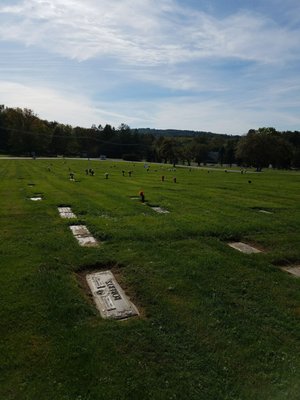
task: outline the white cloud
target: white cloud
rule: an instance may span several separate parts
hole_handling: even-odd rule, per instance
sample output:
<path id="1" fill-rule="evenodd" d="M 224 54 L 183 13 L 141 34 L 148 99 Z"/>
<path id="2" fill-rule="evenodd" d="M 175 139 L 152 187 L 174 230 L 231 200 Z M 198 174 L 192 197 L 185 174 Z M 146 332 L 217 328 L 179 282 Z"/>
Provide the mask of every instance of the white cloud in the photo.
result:
<path id="1" fill-rule="evenodd" d="M 83 96 L 80 96 L 73 92 L 59 92 L 53 89 L 46 87 L 20 84 L 20 83 L 5 81 L 0 81 L 0 98 L 5 99 L 5 105 L 8 107 L 30 108 L 43 119 L 54 120 L 67 124 L 89 127 L 94 123 L 104 123 L 106 122 L 117 125 L 125 121 L 135 121 L 136 119 L 122 113 L 108 111 L 114 108 L 102 107 L 93 105 L 90 100 Z"/>
<path id="2" fill-rule="evenodd" d="M 124 63 L 140 65 L 174 64 L 211 57 L 219 57 L 224 58 L 233 57 L 261 62 L 276 62 L 298 57 L 300 31 L 295 29 L 291 31 L 277 24 L 264 16 L 247 12 L 241 12 L 220 20 L 200 11 L 181 6 L 174 0 L 126 0 L 118 1 L 104 0 L 100 1 L 90 0 L 81 1 L 77 0 L 53 0 L 49 1 L 33 0 L 23 0 L 13 6 L 0 6 L 0 12 L 6 17 L 1 19 L 0 38 L 4 40 L 15 40 L 31 45 L 35 45 L 74 59 L 81 60 L 105 56 L 111 56 Z"/>
<path id="3" fill-rule="evenodd" d="M 216 17 L 195 9 L 191 9 L 174 0 L 47 0 L 16 0 L 13 5 L 0 5 L 0 46 L 2 39 L 4 56 L 0 68 L 1 78 L 0 95 L 6 105 L 31 108 L 44 118 L 74 125 L 89 126 L 93 123 L 109 123 L 117 127 L 122 121 L 134 127 L 142 126 L 204 130 L 223 132 L 242 133 L 253 127 L 277 124 L 277 129 L 295 129 L 300 123 L 295 109 L 299 107 L 299 70 L 296 66 L 299 58 L 300 29 L 295 24 L 280 25 L 279 20 L 262 14 L 241 10 L 225 17 Z M 13 42 L 19 43 L 18 47 L 13 46 Z M 28 46 L 25 51 L 22 44 Z"/>
<path id="4" fill-rule="evenodd" d="M 198 98 L 190 97 L 159 99 L 152 101 L 143 100 L 127 101 L 117 101 L 94 104 L 84 96 L 79 96 L 71 92 L 61 92 L 45 87 L 34 86 L 5 81 L 0 81 L 0 98 L 6 99 L 5 105 L 11 107 L 30 108 L 43 119 L 54 120 L 67 124 L 89 127 L 94 123 L 103 125 L 107 123 L 117 127 L 123 122 L 127 123 L 133 127 L 152 127 L 165 129 L 170 128 L 182 129 L 205 130 L 219 133 L 242 134 L 246 132 L 251 128 L 257 128 L 263 126 L 275 126 L 278 130 L 296 129 L 295 126 L 300 126 L 300 117 L 290 112 L 282 111 L 284 104 L 278 99 L 272 102 L 268 101 L 269 92 L 264 96 L 244 102 L 234 101 L 218 98 L 211 100 L 202 100 Z M 297 105 L 296 101 L 286 99 L 286 106 Z"/>
<path id="5" fill-rule="evenodd" d="M 238 134 L 246 133 L 249 129 L 267 126 L 275 126 L 276 129 L 281 130 L 296 129 L 295 126 L 300 126 L 300 116 L 296 115 L 292 112 L 282 112 L 283 105 L 282 103 L 267 101 L 263 98 L 253 102 L 240 102 L 236 101 L 232 102 L 220 99 L 202 101 L 201 99 L 187 98 L 171 99 L 167 101 L 161 101 L 153 117 L 155 126 L 162 128 L 190 129 L 197 130 L 205 130 L 219 133 Z"/>

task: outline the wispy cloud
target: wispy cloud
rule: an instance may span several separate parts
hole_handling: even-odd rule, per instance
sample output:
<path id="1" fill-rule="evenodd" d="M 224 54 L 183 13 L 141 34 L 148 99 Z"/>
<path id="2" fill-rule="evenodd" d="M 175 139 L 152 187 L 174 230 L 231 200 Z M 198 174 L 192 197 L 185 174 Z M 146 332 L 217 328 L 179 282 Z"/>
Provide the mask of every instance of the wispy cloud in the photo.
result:
<path id="1" fill-rule="evenodd" d="M 27 86 L 6 81 L 0 81 L 0 98 L 6 99 L 5 105 L 12 107 L 24 107 L 33 109 L 42 119 L 55 120 L 68 124 L 90 127 L 93 123 L 102 125 L 109 123 L 118 127 L 123 121 L 134 127 L 147 127 L 204 130 L 221 133 L 238 134 L 246 133 L 250 128 L 257 128 L 261 126 L 275 126 L 278 130 L 292 129 L 296 126 L 300 126 L 300 116 L 287 109 L 299 106 L 299 100 L 287 97 L 285 101 L 281 100 L 278 92 L 279 88 L 274 88 L 274 92 L 268 92 L 258 98 L 254 96 L 242 101 L 224 98 L 218 98 L 207 100 L 187 96 L 178 98 L 174 97 L 151 100 L 119 100 L 100 102 L 93 102 L 87 97 L 71 92 L 62 92 L 52 89 L 31 85 Z M 268 99 L 276 97 L 272 102 Z M 276 112 L 276 121 L 273 117 Z"/>
<path id="2" fill-rule="evenodd" d="M 237 9 L 234 2 L 220 10 L 219 1 L 210 1 L 211 7 L 204 10 L 196 1 L 182 3 L 176 0 L 63 0 L 2 0 L 0 7 L 0 46 L 2 58 L 0 62 L 0 95 L 6 105 L 32 108 L 43 118 L 54 119 L 67 123 L 89 126 L 93 123 L 110 123 L 116 126 L 123 121 L 133 126 L 174 127 L 236 133 L 242 133 L 252 127 L 275 124 L 278 129 L 296 129 L 300 124 L 297 111 L 300 105 L 299 91 L 300 25 L 296 11 L 299 7 L 298 0 L 288 0 L 283 4 L 278 0 L 260 1 L 254 10 L 252 1 L 244 0 L 242 8 Z"/>
<path id="3" fill-rule="evenodd" d="M 5 100 L 5 105 L 11 107 L 31 108 L 35 112 L 43 119 L 54 120 L 68 124 L 89 127 L 94 123 L 105 123 L 105 121 L 118 125 L 123 121 L 137 122 L 139 118 L 133 118 L 120 110 L 113 112 L 110 104 L 105 105 L 101 104 L 95 105 L 85 96 L 76 94 L 75 91 L 65 92 L 55 90 L 48 87 L 44 87 L 32 85 L 25 85 L 13 82 L 5 81 L 0 81 L 0 98 Z"/>
<path id="4" fill-rule="evenodd" d="M 59 1 L 24 0 L 12 6 L 4 6 L 0 8 L 0 13 L 6 16 L 1 20 L 0 38 L 7 40 L 14 40 L 23 42 L 27 45 L 41 46 L 65 56 L 80 60 L 84 60 L 104 56 L 112 56 L 122 63 L 155 65 L 160 64 L 175 64 L 209 57 L 228 58 L 233 57 L 260 62 L 271 62 L 298 57 L 295 50 L 299 48 L 300 30 L 288 30 L 262 15 L 246 12 L 240 12 L 220 20 L 203 12 L 183 7 L 173 0 L 123 0 L 122 2 L 85 0 L 85 2 L 74 0 Z"/>

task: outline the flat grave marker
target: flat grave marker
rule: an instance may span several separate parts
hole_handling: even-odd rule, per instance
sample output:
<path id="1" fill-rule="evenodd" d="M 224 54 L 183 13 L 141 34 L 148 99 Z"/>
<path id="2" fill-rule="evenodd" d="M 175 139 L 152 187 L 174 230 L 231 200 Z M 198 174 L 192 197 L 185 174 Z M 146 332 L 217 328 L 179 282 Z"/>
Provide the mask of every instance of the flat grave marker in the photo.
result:
<path id="1" fill-rule="evenodd" d="M 35 197 L 30 197 L 30 200 L 33 201 L 41 201 L 42 199 L 42 197 L 40 196 L 33 196 Z"/>
<path id="2" fill-rule="evenodd" d="M 58 207 L 58 209 L 59 213 L 62 218 L 72 219 L 73 218 L 77 218 L 75 214 L 72 211 L 70 207 Z"/>
<path id="3" fill-rule="evenodd" d="M 300 278 L 300 265 L 296 266 L 284 267 L 280 268 L 284 271 L 289 273 L 290 274 L 291 274 L 296 277 Z"/>
<path id="4" fill-rule="evenodd" d="M 231 243 L 228 243 L 229 246 L 237 250 L 246 254 L 250 254 L 261 253 L 261 251 L 247 244 L 240 242 L 235 242 Z"/>
<path id="5" fill-rule="evenodd" d="M 89 274 L 86 275 L 86 279 L 93 296 L 94 302 L 102 317 L 106 319 L 117 319 L 115 320 L 127 319 L 131 317 L 139 315 L 139 313 L 136 307 L 129 299 L 121 287 L 116 280 L 112 272 L 108 270 Z"/>
<path id="6" fill-rule="evenodd" d="M 97 240 L 93 237 L 85 225 L 71 225 L 70 228 L 74 236 L 82 247 L 94 247 L 98 245 L 98 244 Z"/>
<path id="7" fill-rule="evenodd" d="M 165 214 L 169 213 L 169 211 L 160 207 L 161 206 L 150 206 L 154 211 L 161 214 Z"/>

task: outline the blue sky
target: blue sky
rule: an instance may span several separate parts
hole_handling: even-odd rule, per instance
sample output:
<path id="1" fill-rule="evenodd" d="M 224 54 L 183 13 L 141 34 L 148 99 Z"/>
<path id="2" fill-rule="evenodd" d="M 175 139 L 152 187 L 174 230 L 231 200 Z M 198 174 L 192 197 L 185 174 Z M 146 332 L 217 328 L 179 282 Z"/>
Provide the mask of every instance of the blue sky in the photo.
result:
<path id="1" fill-rule="evenodd" d="M 253 127 L 272 126 L 279 130 L 300 130 L 300 0 L 189 0 L 185 1 L 165 0 L 0 0 L 0 105 L 31 108 L 42 118 L 86 127 L 108 123 L 117 127 L 123 122 L 134 127 L 170 128 L 200 130 L 232 134 L 243 134 Z"/>

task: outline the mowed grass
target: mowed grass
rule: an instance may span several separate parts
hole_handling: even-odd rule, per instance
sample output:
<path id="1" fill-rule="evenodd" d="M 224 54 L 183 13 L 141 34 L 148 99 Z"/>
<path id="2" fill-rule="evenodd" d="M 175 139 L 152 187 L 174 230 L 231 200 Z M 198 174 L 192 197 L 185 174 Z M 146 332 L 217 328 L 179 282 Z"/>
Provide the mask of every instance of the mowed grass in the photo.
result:
<path id="1" fill-rule="evenodd" d="M 300 264 L 300 173 L 267 170 L 260 174 L 182 168 L 172 171 L 170 166 L 151 165 L 149 172 L 140 163 L 76 160 L 0 160 L 0 210 L 1 232 L 0 250 L 1 282 L 1 380 L 0 399 L 40 400 L 141 399 L 265 400 L 300 399 L 300 281 L 282 271 L 279 266 Z M 84 272 L 111 268 L 119 281 L 141 312 L 141 317 L 123 321 L 102 320 L 82 283 Z M 81 248 L 68 228 L 74 221 L 60 219 L 57 209 L 58 205 L 69 205 L 78 218 L 75 222 L 86 224 L 90 231 L 101 243 L 97 248 Z M 265 251 L 259 254 L 244 255 L 226 245 L 232 241 L 244 241 Z M 137 196 L 140 190 L 144 190 L 147 202 L 167 209 L 171 213 L 161 215 L 131 196 Z M 44 201 L 36 202 L 28 200 L 33 195 L 41 195 Z M 94 168 L 95 177 L 86 176 L 85 168 Z M 69 180 L 70 169 L 75 173 L 75 183 Z M 273 214 L 259 213 L 260 208 Z"/>

